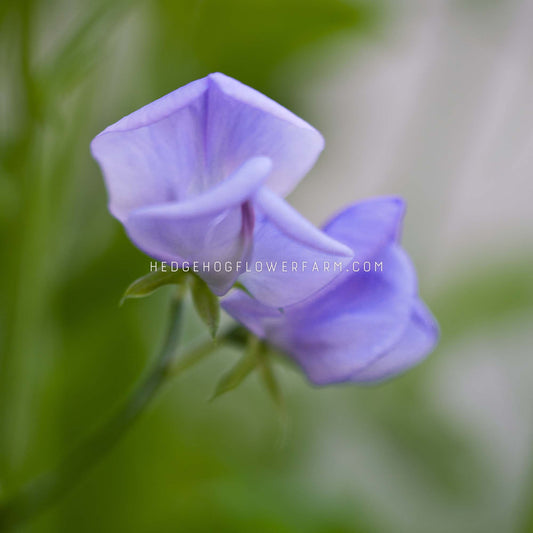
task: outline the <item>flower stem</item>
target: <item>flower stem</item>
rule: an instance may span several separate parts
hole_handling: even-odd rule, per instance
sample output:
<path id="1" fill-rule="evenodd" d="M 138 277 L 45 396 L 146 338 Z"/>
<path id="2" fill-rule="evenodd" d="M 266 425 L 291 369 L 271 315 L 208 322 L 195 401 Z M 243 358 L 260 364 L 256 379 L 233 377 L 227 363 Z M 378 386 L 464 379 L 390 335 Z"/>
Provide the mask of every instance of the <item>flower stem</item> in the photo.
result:
<path id="1" fill-rule="evenodd" d="M 181 322 L 183 302 L 180 294 L 172 300 L 170 324 L 166 338 L 158 357 L 147 374 L 142 377 L 124 403 L 113 416 L 76 448 L 69 453 L 56 467 L 27 484 L 10 499 L 0 505 L 0 531 L 6 531 L 34 517 L 59 499 L 78 482 L 111 449 L 116 445 L 139 416 L 169 377 L 175 375 L 218 347 L 211 341 L 180 357 L 181 364 L 175 360 L 181 335 Z"/>

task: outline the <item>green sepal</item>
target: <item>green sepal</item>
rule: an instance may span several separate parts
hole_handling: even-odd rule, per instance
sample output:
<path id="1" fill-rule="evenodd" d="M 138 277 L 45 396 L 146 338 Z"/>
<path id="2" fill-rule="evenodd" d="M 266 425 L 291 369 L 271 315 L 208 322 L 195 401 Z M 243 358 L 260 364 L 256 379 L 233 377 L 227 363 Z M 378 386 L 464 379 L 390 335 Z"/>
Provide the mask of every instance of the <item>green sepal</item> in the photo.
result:
<path id="1" fill-rule="evenodd" d="M 241 291 L 248 295 L 250 297 L 254 299 L 256 298 L 252 295 L 252 294 L 242 283 L 237 281 L 237 282 L 234 283 L 233 288 Z"/>
<path id="2" fill-rule="evenodd" d="M 244 354 L 230 370 L 221 377 L 210 400 L 211 401 L 221 395 L 234 389 L 241 384 L 248 375 L 257 367 L 259 362 L 257 354 L 259 347 L 260 341 L 257 337 L 250 335 L 246 349 Z"/>
<path id="3" fill-rule="evenodd" d="M 272 365 L 272 356 L 268 345 L 262 342 L 257 353 L 258 365 L 263 383 L 276 406 L 283 415 L 285 410 L 284 400 L 281 389 L 273 370 Z"/>
<path id="4" fill-rule="evenodd" d="M 258 369 L 264 385 L 267 391 L 274 403 L 279 417 L 281 432 L 279 436 L 278 446 L 281 448 L 285 445 L 289 428 L 289 418 L 281 388 L 273 370 L 272 360 L 273 360 L 275 353 L 270 346 L 262 342 L 258 354 Z"/>
<path id="5" fill-rule="evenodd" d="M 151 294 L 160 287 L 171 284 L 183 284 L 187 276 L 185 272 L 181 270 L 173 271 L 164 271 L 158 270 L 149 273 L 137 279 L 129 285 L 121 299 L 119 305 L 122 305 L 126 299 L 133 298 L 140 298 L 145 297 Z"/>
<path id="6" fill-rule="evenodd" d="M 186 353 L 178 356 L 176 360 L 169 369 L 169 374 L 173 376 L 177 376 L 204 360 L 208 356 L 215 352 L 218 345 L 211 340 L 209 340 Z"/>
<path id="7" fill-rule="evenodd" d="M 215 294 L 213 294 L 207 285 L 202 279 L 195 275 L 191 275 L 190 282 L 193 302 L 196 310 L 199 316 L 207 327 L 212 337 L 215 338 L 218 328 L 220 320 L 220 306 L 218 298 Z"/>

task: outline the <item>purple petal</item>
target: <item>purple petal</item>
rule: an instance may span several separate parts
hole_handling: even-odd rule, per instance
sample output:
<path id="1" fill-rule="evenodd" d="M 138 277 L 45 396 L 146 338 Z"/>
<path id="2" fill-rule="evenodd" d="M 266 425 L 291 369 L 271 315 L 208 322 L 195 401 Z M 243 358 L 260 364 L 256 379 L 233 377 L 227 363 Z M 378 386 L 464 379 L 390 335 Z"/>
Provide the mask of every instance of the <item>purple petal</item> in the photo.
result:
<path id="1" fill-rule="evenodd" d="M 116 218 L 124 223 L 129 211 L 143 206 L 178 201 L 190 195 L 191 190 L 198 188 L 207 174 L 203 156 L 203 95 L 207 88 L 207 79 L 202 79 L 191 83 L 141 108 L 110 126 L 92 140 L 91 147 L 92 154 L 101 167 L 109 194 L 109 209 Z"/>
<path id="2" fill-rule="evenodd" d="M 314 226 L 297 211 L 266 187 L 262 187 L 257 192 L 254 198 L 259 210 L 267 217 L 270 222 L 276 226 L 289 237 L 302 244 L 321 252 L 342 256 L 351 257 L 353 253 L 349 247 L 336 240 Z"/>
<path id="3" fill-rule="evenodd" d="M 226 312 L 236 320 L 242 324 L 253 333 L 262 338 L 266 338 L 268 332 L 272 331 L 281 326 L 286 316 L 285 312 L 277 308 L 262 303 L 253 297 L 251 297 L 243 291 L 238 289 L 235 289 L 221 299 L 221 305 Z"/>
<path id="4" fill-rule="evenodd" d="M 419 299 L 414 306 L 409 324 L 397 343 L 365 368 L 351 376 L 350 381 L 357 382 L 373 382 L 385 380 L 407 370 L 421 361 L 432 351 L 438 342 L 439 330 L 437 323 L 425 305 Z"/>
<path id="5" fill-rule="evenodd" d="M 146 105 L 121 119 L 108 127 L 100 134 L 125 132 L 153 125 L 172 116 L 176 112 L 182 110 L 188 106 L 197 102 L 204 94 L 208 87 L 208 77 L 193 81 Z"/>
<path id="6" fill-rule="evenodd" d="M 324 227 L 324 231 L 333 238 L 344 243 L 352 248 L 356 254 L 355 260 L 362 261 L 373 258 L 377 252 L 393 242 L 397 242 L 400 235 L 401 225 L 405 211 L 405 201 L 398 197 L 379 197 L 359 202 L 344 210 L 328 222 Z"/>
<path id="7" fill-rule="evenodd" d="M 180 203 L 158 205 L 141 208 L 133 211 L 125 222 L 125 226 L 130 238 L 139 248 L 152 257 L 164 261 L 177 261 L 180 265 L 184 262 L 200 261 L 200 275 L 217 295 L 224 294 L 231 286 L 238 275 L 236 263 L 248 257 L 251 248 L 254 220 L 253 206 L 245 198 L 251 198 L 267 177 L 271 167 L 270 161 L 266 158 L 261 157 L 249 160 L 230 178 L 204 194 Z M 214 271 L 216 261 L 221 262 L 223 268 L 218 272 Z M 203 271 L 203 263 L 209 263 L 209 270 Z M 231 265 L 231 269 L 226 269 L 226 263 Z"/>
<path id="8" fill-rule="evenodd" d="M 226 173 L 245 160 L 258 155 L 268 156 L 273 162 L 273 170 L 266 185 L 277 194 L 284 196 L 288 194 L 313 166 L 324 146 L 323 137 L 317 130 L 285 108 L 259 92 L 221 73 L 215 73 L 208 76 L 209 86 L 207 108 L 207 160 L 212 171 Z"/>
<path id="9" fill-rule="evenodd" d="M 261 189 L 261 185 L 265 182 L 272 168 L 272 161 L 265 157 L 256 157 L 248 160 L 227 179 L 200 195 L 191 197 L 181 202 L 166 203 L 146 206 L 133 211 L 130 216 L 135 217 L 156 216 L 175 220 L 201 216 L 216 215 L 226 209 L 237 207 L 248 200 L 252 200 Z"/>
<path id="10" fill-rule="evenodd" d="M 332 289 L 331 284 L 339 283 L 348 275 L 345 270 L 352 267 L 353 263 L 373 259 L 379 251 L 385 248 L 397 239 L 404 211 L 404 204 L 401 199 L 385 197 L 361 202 L 344 211 L 327 224 L 324 233 L 318 230 L 289 206 L 263 187 L 256 196 L 257 208 L 266 215 L 256 226 L 253 254 L 251 259 L 252 271 L 241 274 L 240 281 L 258 300 L 274 307 L 285 307 L 309 298 L 315 298 L 317 291 L 326 292 Z M 257 260 L 263 265 L 263 272 L 257 272 L 254 265 Z M 288 271 L 283 272 L 281 266 L 284 259 L 288 265 Z M 264 265 L 273 265 L 277 268 L 271 271 Z M 292 272 L 293 260 L 298 268 Z M 352 251 L 338 241 L 351 247 Z M 316 264 L 319 270 L 312 270 Z M 306 263 L 306 270 L 301 268 Z"/>
<path id="11" fill-rule="evenodd" d="M 287 330 L 280 329 L 269 333 L 269 337 L 275 344 L 289 348 L 289 352 L 302 367 L 311 381 L 317 384 L 325 384 L 350 380 L 350 376 L 388 349 L 399 339 L 407 325 L 416 290 L 416 276 L 410 260 L 399 246 L 391 245 L 378 259 L 383 262 L 383 272 L 353 273 L 334 289 L 303 305 L 295 307 L 291 314 L 291 324 Z"/>
<path id="12" fill-rule="evenodd" d="M 263 186 L 254 196 L 257 212 L 263 215 L 257 223 L 254 238 L 254 245 L 250 261 L 250 269 L 242 274 L 239 280 L 256 299 L 275 308 L 289 306 L 306 298 L 329 283 L 340 274 L 340 269 L 334 269 L 335 264 L 347 259 L 354 254 L 348 247 L 330 237 L 316 228 L 296 211 Z M 329 269 L 323 267 L 327 262 Z M 256 265 L 260 265 L 260 271 Z"/>
<path id="13" fill-rule="evenodd" d="M 407 255 L 396 245 L 391 245 L 379 258 L 383 263 L 383 272 L 353 273 L 331 290 L 303 303 L 285 308 L 283 313 L 261 304 L 240 291 L 235 291 L 223 299 L 222 305 L 227 312 L 255 333 L 266 338 L 290 355 L 298 362 L 312 382 L 319 384 L 347 381 L 355 372 L 364 368 L 373 360 L 396 343 L 403 333 L 407 325 L 416 290 L 416 276 Z"/>
<path id="14" fill-rule="evenodd" d="M 319 132 L 292 113 L 260 93 L 227 76 L 217 73 L 184 86 L 125 117 L 102 132 L 91 143 L 91 152 L 102 168 L 109 195 L 109 206 L 111 213 L 123 223 L 130 211 L 148 205 L 177 202 L 202 193 L 234 173 L 245 161 L 258 156 L 267 156 L 272 160 L 273 168 L 267 184 L 274 192 L 286 195 L 312 167 L 323 147 L 323 139 Z"/>

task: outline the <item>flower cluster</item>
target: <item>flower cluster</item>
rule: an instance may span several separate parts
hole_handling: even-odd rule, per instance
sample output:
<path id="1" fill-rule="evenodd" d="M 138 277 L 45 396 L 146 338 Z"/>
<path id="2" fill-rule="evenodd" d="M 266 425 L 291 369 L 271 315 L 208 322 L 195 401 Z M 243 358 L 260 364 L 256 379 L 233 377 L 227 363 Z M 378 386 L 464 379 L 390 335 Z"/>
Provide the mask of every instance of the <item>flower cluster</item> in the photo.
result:
<path id="1" fill-rule="evenodd" d="M 262 94 L 223 74 L 217 73 L 191 83 L 134 112 L 104 130 L 91 143 L 92 152 L 102 169 L 109 194 L 111 212 L 123 225 L 134 244 L 154 259 L 182 266 L 193 264 L 224 264 L 225 268 L 202 268 L 197 272 L 214 294 L 221 296 L 223 309 L 254 333 L 294 358 L 312 382 L 320 384 L 348 381 L 379 381 L 411 367 L 431 351 L 438 338 L 437 324 L 418 296 L 415 270 L 398 242 L 405 205 L 399 198 L 380 198 L 352 205 L 335 217 L 320 231 L 283 200 L 314 164 L 325 144 L 320 133 L 300 118 Z M 381 264 L 382 269 L 289 268 L 248 268 L 244 266 L 286 261 L 300 265 L 327 264 Z"/>

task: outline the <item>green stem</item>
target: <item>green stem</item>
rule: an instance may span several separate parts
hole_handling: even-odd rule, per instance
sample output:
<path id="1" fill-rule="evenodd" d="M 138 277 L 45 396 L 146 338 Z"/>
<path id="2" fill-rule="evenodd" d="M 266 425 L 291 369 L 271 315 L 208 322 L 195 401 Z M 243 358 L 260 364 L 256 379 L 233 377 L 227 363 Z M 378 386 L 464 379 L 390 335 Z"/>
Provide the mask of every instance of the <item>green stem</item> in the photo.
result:
<path id="1" fill-rule="evenodd" d="M 82 478 L 111 449 L 119 442 L 129 428 L 147 406 L 168 378 L 184 370 L 216 348 L 215 344 L 211 341 L 182 356 L 178 361 L 174 361 L 177 353 L 181 332 L 182 298 L 177 296 L 172 303 L 170 327 L 162 349 L 152 368 L 139 382 L 121 408 L 98 430 L 65 457 L 56 468 L 46 473 L 29 483 L 4 504 L 0 503 L 0 531 L 5 531 L 34 517 L 59 499 Z"/>

